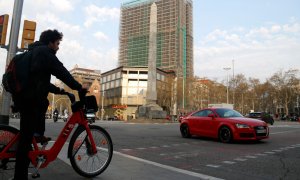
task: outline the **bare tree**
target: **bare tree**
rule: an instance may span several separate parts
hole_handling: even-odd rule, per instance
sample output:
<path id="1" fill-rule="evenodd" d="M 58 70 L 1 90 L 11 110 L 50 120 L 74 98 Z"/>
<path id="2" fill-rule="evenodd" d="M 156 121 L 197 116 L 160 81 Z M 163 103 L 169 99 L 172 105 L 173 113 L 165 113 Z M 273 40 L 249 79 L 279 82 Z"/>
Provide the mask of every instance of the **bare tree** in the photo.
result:
<path id="1" fill-rule="evenodd" d="M 276 103 L 279 108 L 282 107 L 287 116 L 291 113 L 289 111 L 290 107 L 293 107 L 292 102 L 292 100 L 296 98 L 297 94 L 297 90 L 299 83 L 299 78 L 297 78 L 297 73 L 299 73 L 299 70 L 293 69 L 287 70 L 289 71 L 284 72 L 281 70 L 276 73 L 269 79 L 270 83 L 274 86 L 275 92 L 277 99 L 276 98 Z"/>

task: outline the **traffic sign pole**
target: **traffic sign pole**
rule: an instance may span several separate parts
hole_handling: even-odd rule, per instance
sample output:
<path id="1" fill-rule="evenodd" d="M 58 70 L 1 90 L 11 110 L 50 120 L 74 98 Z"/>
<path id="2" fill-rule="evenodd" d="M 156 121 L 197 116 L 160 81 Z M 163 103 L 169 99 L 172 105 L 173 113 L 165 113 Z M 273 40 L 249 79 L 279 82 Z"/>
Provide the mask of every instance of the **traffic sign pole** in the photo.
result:
<path id="1" fill-rule="evenodd" d="M 6 68 L 10 61 L 16 54 L 17 50 L 17 46 L 19 33 L 21 18 L 23 6 L 23 0 L 15 0 L 14 5 L 13 13 L 12 18 L 10 37 L 9 42 L 8 51 L 5 68 Z M 0 115 L 0 124 L 9 124 L 9 116 L 11 101 L 11 97 L 10 93 L 9 93 L 4 90 L 3 89 L 2 96 L 2 103 Z"/>

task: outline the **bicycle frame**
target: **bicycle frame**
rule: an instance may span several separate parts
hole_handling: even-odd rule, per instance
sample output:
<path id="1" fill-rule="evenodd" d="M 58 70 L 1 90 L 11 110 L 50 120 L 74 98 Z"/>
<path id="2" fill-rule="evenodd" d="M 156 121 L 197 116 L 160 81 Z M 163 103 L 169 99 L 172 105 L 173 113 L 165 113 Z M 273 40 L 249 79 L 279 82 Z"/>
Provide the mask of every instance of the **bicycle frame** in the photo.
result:
<path id="1" fill-rule="evenodd" d="M 69 118 L 64 127 L 61 131 L 57 139 L 51 148 L 47 150 L 41 149 L 39 149 L 38 144 L 35 140 L 35 138 L 33 138 L 33 150 L 30 151 L 28 155 L 33 165 L 36 166 L 38 165 L 38 161 L 39 157 L 45 157 L 45 161 L 41 164 L 40 168 L 43 168 L 47 166 L 50 162 L 54 161 L 57 157 L 75 126 L 78 123 L 78 127 L 83 126 L 87 132 L 88 138 L 92 146 L 92 151 L 93 153 L 97 153 L 97 149 L 93 138 L 90 130 L 88 122 L 85 117 L 84 113 L 82 109 L 78 111 L 73 113 Z M 11 158 L 15 157 L 15 153 L 11 153 L 7 152 L 18 140 L 19 138 L 19 134 L 17 134 L 11 142 L 4 148 L 2 152 L 0 152 L 0 157 L 4 159 L 7 158 Z"/>

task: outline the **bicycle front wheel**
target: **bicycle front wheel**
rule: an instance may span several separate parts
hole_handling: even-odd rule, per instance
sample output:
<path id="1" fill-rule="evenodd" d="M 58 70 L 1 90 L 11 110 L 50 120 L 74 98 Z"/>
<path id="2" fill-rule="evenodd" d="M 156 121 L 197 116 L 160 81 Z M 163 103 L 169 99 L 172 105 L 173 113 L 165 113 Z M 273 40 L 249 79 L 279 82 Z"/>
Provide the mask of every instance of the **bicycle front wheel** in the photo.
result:
<path id="1" fill-rule="evenodd" d="M 101 128 L 102 127 L 90 125 L 90 129 L 95 143 L 97 148 L 97 153 L 93 155 L 91 144 L 88 138 L 86 131 L 83 127 L 79 127 L 74 133 L 70 141 L 68 154 L 72 166 L 75 171 L 82 176 L 87 177 L 93 177 L 97 176 L 103 172 L 107 168 L 110 163 L 112 157 L 113 151 L 113 146 L 112 141 L 110 136 L 105 129 Z"/>

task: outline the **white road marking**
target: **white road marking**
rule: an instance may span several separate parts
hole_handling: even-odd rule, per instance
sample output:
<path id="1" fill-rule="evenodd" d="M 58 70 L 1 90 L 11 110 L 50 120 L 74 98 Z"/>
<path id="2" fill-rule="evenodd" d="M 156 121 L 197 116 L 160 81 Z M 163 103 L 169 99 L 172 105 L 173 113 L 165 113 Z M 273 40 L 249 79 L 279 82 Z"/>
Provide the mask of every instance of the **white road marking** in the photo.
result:
<path id="1" fill-rule="evenodd" d="M 290 145 L 297 148 L 298 147 L 300 147 L 300 145 L 296 144 L 294 145 Z"/>
<path id="2" fill-rule="evenodd" d="M 197 177 L 202 179 L 213 180 L 222 180 L 222 179 L 207 175 L 203 174 L 197 173 L 194 172 L 181 169 L 170 166 L 165 165 L 151 161 L 136 157 L 128 155 L 115 151 L 114 150 L 114 154 L 115 154 L 131 159 L 141 162 L 145 163 L 162 168 L 176 172 L 192 176 Z"/>
<path id="3" fill-rule="evenodd" d="M 209 164 L 205 166 L 209 167 L 218 168 L 221 166 L 219 165 L 215 165 Z"/>
<path id="4" fill-rule="evenodd" d="M 292 149 L 297 148 L 293 146 L 290 146 L 287 148 Z"/>
<path id="5" fill-rule="evenodd" d="M 207 175 L 185 170 L 170 166 L 165 165 L 151 161 L 150 161 L 136 157 L 130 155 L 124 154 L 120 152 L 114 151 L 114 154 L 117 154 L 124 157 L 138 161 L 145 163 L 162 168 L 177 172 L 204 179 L 208 179 L 219 180 L 219 178 Z M 300 147 L 300 144 L 294 144 L 296 145 L 291 145 L 286 147 L 280 148 L 276 150 L 268 151 L 263 153 L 259 153 L 255 154 L 256 155 L 255 157 L 250 155 L 244 157 L 249 159 L 249 158 L 253 159 L 257 158 L 256 156 L 266 156 L 268 154 L 275 154 L 275 152 L 281 152 L 284 150 L 294 149 L 295 148 Z M 185 145 L 190 145 L 187 143 L 183 143 L 179 144 L 166 145 L 160 146 L 162 147 L 167 147 Z M 67 158 L 60 155 L 59 154 L 59 159 L 63 160 L 65 162 L 70 165 L 70 163 Z M 205 166 L 215 168 L 219 168 L 221 165 L 208 164 Z M 243 161 L 247 161 L 247 159 L 240 158 L 236 158 L 233 160 L 242 162 Z M 224 161 L 221 163 L 228 164 L 234 164 L 237 162 L 231 161 Z M 134 149 L 132 149 L 121 149 L 121 151 L 130 151 Z M 156 149 L 159 148 L 159 147 L 153 146 L 148 148 L 152 149 Z M 273 134 L 278 134 L 287 132 L 291 132 L 289 131 L 285 131 L 283 132 L 279 132 Z M 146 148 L 137 148 L 135 149 L 141 150 L 148 149 Z M 160 154 L 160 156 L 164 156 L 168 154 Z M 175 158 L 180 158 L 179 156 L 175 156 Z M 49 142 L 53 143 L 56 141 L 51 141 Z"/>
<path id="6" fill-rule="evenodd" d="M 272 135 L 278 134 L 289 133 L 297 131 L 299 131 L 299 128 L 297 128 L 298 130 L 289 131 L 285 131 L 277 132 L 269 133 Z"/>
<path id="7" fill-rule="evenodd" d="M 240 158 L 237 158 L 233 160 L 240 161 L 246 161 L 247 159 Z"/>
<path id="8" fill-rule="evenodd" d="M 133 149 L 121 149 L 121 151 L 131 151 Z"/>
<path id="9" fill-rule="evenodd" d="M 258 157 L 254 156 L 251 156 L 249 155 L 244 157 L 249 158 L 254 159 Z"/>
<path id="10" fill-rule="evenodd" d="M 179 173 L 185 174 L 188 175 L 202 179 L 209 180 L 223 180 L 223 179 L 207 175 L 185 170 L 170 166 L 165 165 L 151 161 L 128 155 L 117 151 L 113 151 L 114 155 L 117 155 L 134 160 L 145 163 L 165 169 Z M 68 147 L 68 143 L 66 142 L 63 148 L 60 153 L 59 152 L 58 158 L 66 163 L 71 166 L 69 159 L 67 157 L 67 152 L 66 154 Z M 50 147 L 53 145 L 54 141 L 50 143 L 49 144 Z"/>
<path id="11" fill-rule="evenodd" d="M 223 163 L 228 164 L 235 164 L 237 162 L 229 161 L 223 161 Z"/>
<path id="12" fill-rule="evenodd" d="M 164 146 L 160 146 L 166 148 L 171 147 L 168 145 L 162 145 Z"/>
<path id="13" fill-rule="evenodd" d="M 275 154 L 275 152 L 267 151 L 269 152 L 265 152 L 263 153 L 270 154 Z"/>
<path id="14" fill-rule="evenodd" d="M 261 156 L 265 156 L 267 155 L 262 153 L 258 153 L 254 155 Z"/>
<path id="15" fill-rule="evenodd" d="M 159 147 L 153 146 L 149 148 L 153 149 L 157 149 Z"/>
<path id="16" fill-rule="evenodd" d="M 180 146 L 180 144 L 173 144 L 173 146 Z"/>

